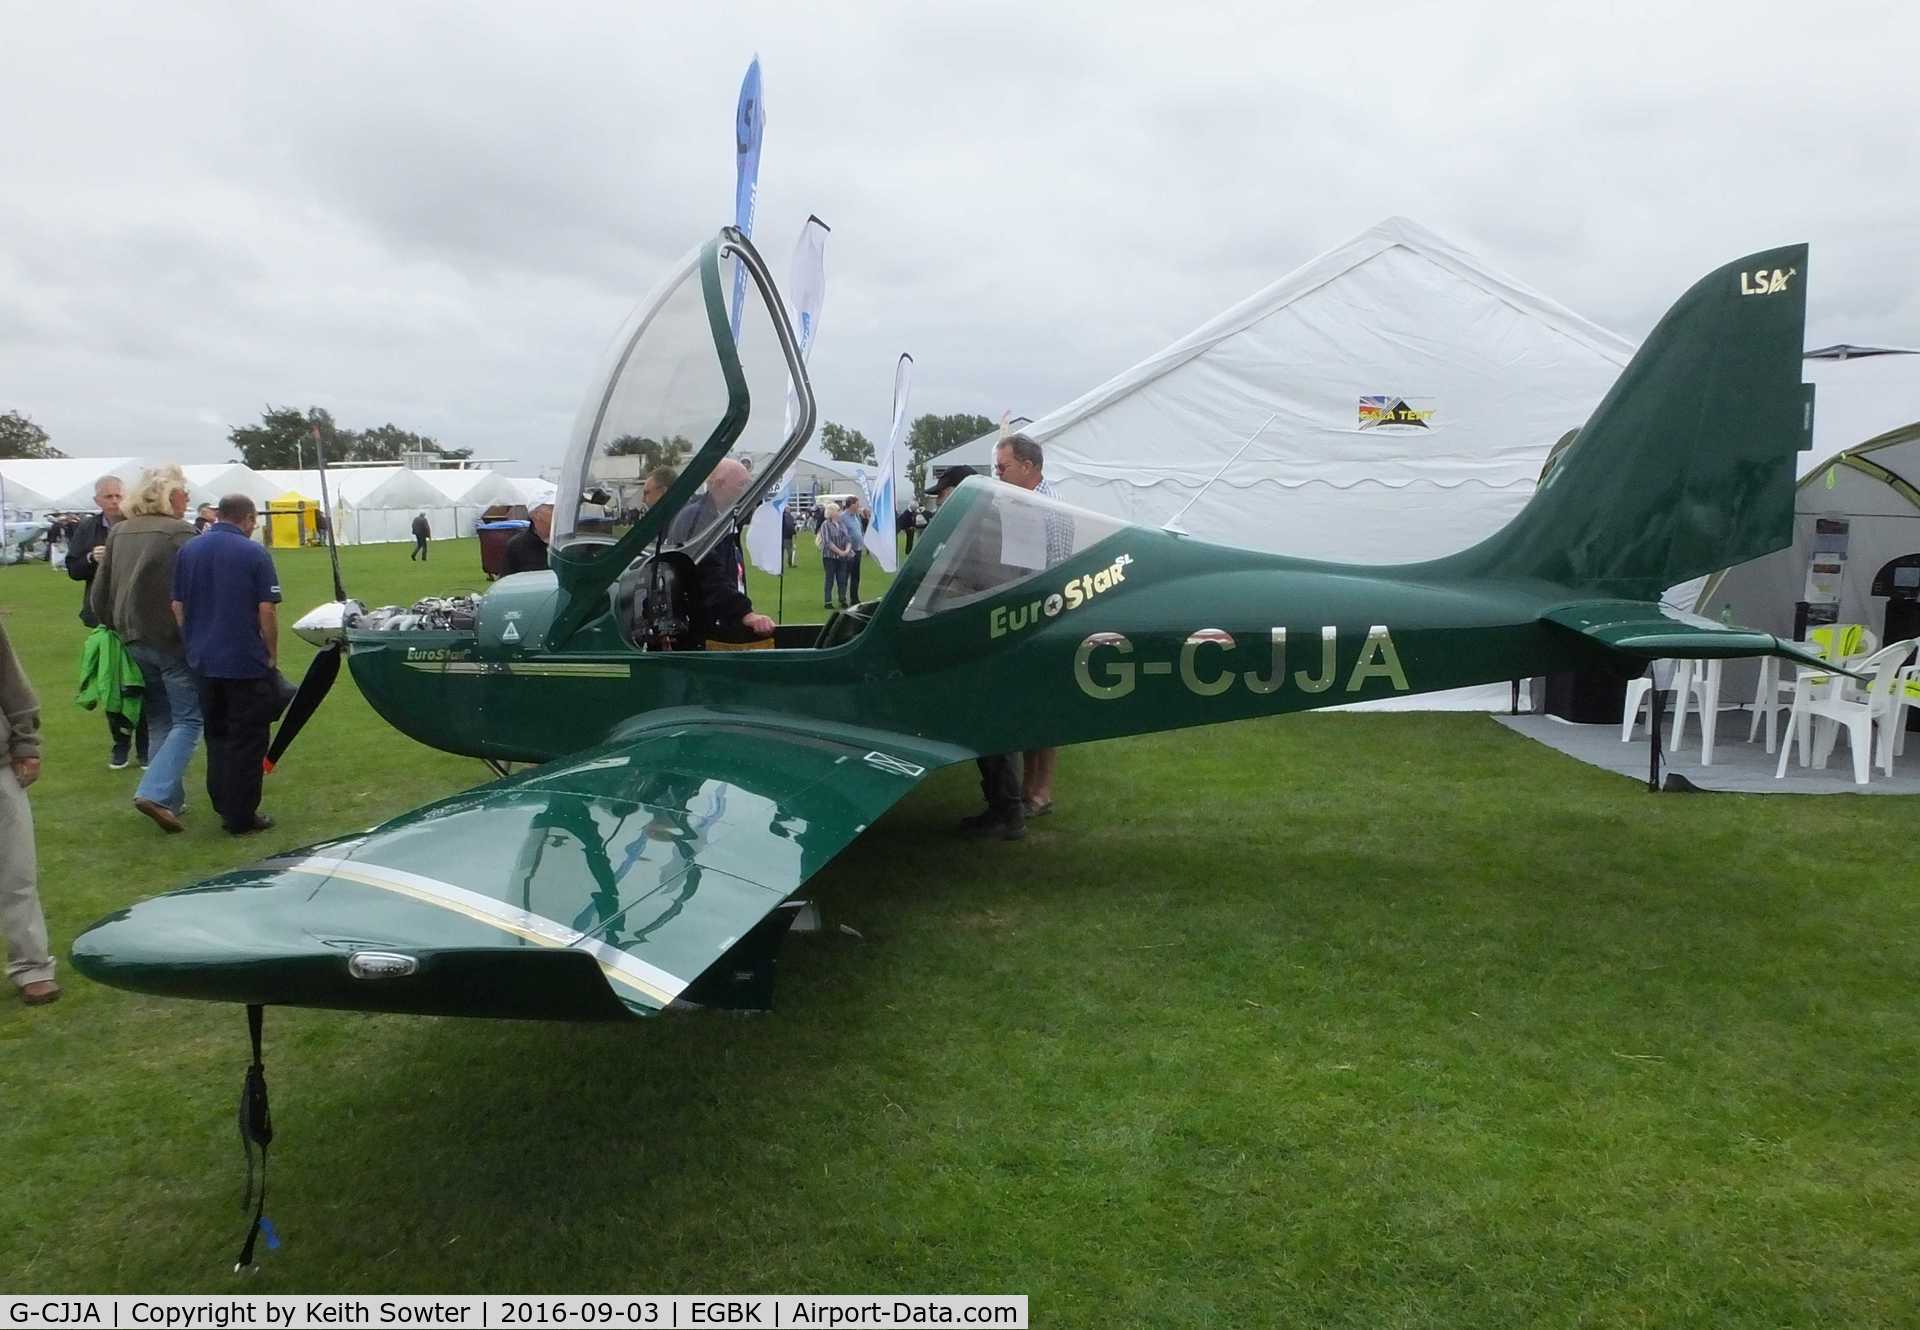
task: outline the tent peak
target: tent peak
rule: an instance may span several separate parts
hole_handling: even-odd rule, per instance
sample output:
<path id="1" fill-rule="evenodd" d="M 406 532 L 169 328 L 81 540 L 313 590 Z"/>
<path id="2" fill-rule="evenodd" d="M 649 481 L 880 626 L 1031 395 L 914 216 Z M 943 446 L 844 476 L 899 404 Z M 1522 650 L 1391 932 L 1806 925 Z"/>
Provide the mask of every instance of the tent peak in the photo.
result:
<path id="1" fill-rule="evenodd" d="M 1041 442 L 1185 364 L 1281 310 L 1335 282 L 1391 249 L 1405 250 L 1622 368 L 1633 356 L 1634 344 L 1492 267 L 1411 219 L 1392 215 L 1331 250 L 1322 253 L 1244 299 L 1163 350 L 1036 421 L 1026 432 Z"/>

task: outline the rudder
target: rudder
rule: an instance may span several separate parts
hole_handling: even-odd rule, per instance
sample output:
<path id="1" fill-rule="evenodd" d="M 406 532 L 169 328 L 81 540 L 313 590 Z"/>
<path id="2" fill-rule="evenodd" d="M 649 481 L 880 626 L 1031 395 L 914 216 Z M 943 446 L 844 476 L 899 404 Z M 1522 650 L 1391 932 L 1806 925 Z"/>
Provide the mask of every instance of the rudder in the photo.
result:
<path id="1" fill-rule="evenodd" d="M 1791 541 L 1796 454 L 1811 445 L 1813 388 L 1801 382 L 1808 250 L 1804 244 L 1759 252 L 1720 269 L 1695 284 L 1663 317 L 1572 443 L 1559 452 L 1526 510 L 1489 539 L 1443 562 L 1447 571 L 1470 575 L 1538 578 L 1627 599 L 1654 599 L 1668 586 L 1780 549 Z"/>

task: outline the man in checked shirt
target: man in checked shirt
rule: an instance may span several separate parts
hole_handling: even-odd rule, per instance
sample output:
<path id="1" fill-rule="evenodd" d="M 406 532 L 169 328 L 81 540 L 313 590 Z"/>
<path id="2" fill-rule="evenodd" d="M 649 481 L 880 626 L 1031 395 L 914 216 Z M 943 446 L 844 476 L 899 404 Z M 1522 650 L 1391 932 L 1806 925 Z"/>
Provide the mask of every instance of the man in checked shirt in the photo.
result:
<path id="1" fill-rule="evenodd" d="M 1040 444 L 1024 434 L 1015 432 L 1004 437 L 995 448 L 994 473 L 1001 481 L 1046 497 L 1054 497 L 1054 488 L 1043 478 L 1044 454 Z M 1025 751 L 1023 766 L 1023 807 L 1026 818 L 1046 816 L 1053 811 L 1053 780 L 1058 753 L 1055 747 Z M 1071 557 L 1074 537 L 1072 521 L 1063 514 L 1048 513 L 1045 525 L 1048 567 L 1054 567 Z"/>

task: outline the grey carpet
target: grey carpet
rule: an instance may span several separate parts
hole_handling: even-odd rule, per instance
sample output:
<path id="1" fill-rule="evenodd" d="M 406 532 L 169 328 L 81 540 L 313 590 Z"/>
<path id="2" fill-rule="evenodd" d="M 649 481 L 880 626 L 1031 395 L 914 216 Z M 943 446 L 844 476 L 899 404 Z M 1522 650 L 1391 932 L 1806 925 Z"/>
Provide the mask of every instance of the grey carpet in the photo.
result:
<path id="1" fill-rule="evenodd" d="M 1826 769 L 1800 767 L 1797 750 L 1783 778 L 1774 779 L 1778 753 L 1767 755 L 1762 741 L 1745 742 L 1750 720 L 1745 710 L 1726 710 L 1719 718 L 1713 766 L 1702 766 L 1698 728 L 1690 724 L 1684 752 L 1667 752 L 1663 772 L 1676 773 L 1706 790 L 1752 793 L 1807 794 L 1920 794 L 1920 734 L 1909 734 L 1906 752 L 1896 758 L 1891 779 L 1872 767 L 1868 785 L 1855 785 L 1846 736 L 1839 737 Z M 1631 742 L 1621 742 L 1619 724 L 1577 725 L 1548 715 L 1494 715 L 1500 724 L 1578 760 L 1645 783 L 1649 764 L 1649 744 L 1643 727 L 1637 727 Z"/>

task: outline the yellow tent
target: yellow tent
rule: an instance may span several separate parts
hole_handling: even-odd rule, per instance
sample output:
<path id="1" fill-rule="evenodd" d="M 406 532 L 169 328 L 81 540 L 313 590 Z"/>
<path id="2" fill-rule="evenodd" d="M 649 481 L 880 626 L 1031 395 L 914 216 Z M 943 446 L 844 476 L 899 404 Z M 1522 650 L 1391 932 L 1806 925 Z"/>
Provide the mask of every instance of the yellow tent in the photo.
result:
<path id="1" fill-rule="evenodd" d="M 266 545 L 275 548 L 298 548 L 316 537 L 319 503 L 295 492 L 289 491 L 266 504 Z"/>

